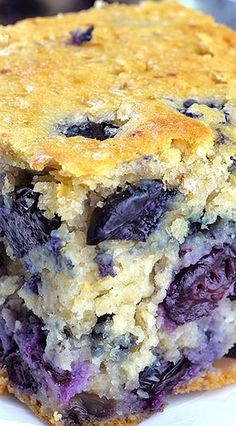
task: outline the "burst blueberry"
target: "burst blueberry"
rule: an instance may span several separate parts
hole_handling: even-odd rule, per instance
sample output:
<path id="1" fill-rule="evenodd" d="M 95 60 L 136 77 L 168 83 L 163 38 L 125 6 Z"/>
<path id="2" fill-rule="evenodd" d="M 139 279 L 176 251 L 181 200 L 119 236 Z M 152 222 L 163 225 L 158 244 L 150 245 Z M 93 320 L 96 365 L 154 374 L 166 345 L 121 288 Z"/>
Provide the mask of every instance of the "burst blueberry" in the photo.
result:
<path id="1" fill-rule="evenodd" d="M 197 319 L 209 315 L 211 311 L 217 307 L 220 300 L 230 294 L 234 282 L 236 278 L 236 253 L 226 244 L 220 247 L 215 246 L 208 255 L 204 256 L 195 264 L 180 270 L 176 275 L 170 286 L 163 304 L 165 310 L 169 318 L 177 324 L 180 325 Z"/>
<path id="2" fill-rule="evenodd" d="M 19 353 L 16 352 L 9 355 L 4 361 L 4 365 L 7 371 L 10 382 L 19 389 L 26 392 L 31 393 L 37 393 L 38 389 L 38 385 L 32 375 L 28 366 L 22 359 Z"/>
<path id="3" fill-rule="evenodd" d="M 98 123 L 87 119 L 83 122 L 73 123 L 59 123 L 57 126 L 59 132 L 67 137 L 72 137 L 81 136 L 90 139 L 94 139 L 102 141 L 115 136 L 118 130 L 118 126 L 108 122 L 104 122 Z"/>
<path id="4" fill-rule="evenodd" d="M 143 180 L 137 185 L 127 184 L 125 188 L 118 187 L 117 190 L 105 199 L 102 207 L 96 207 L 92 215 L 87 235 L 87 243 L 90 245 L 95 245 L 105 240 L 135 240 L 145 242 L 151 233 L 157 229 L 159 220 L 166 208 L 167 202 L 176 192 L 172 190 L 164 190 L 163 183 L 159 180 Z"/>
<path id="5" fill-rule="evenodd" d="M 191 367 L 190 361 L 186 358 L 182 358 L 176 363 L 164 361 L 162 358 L 158 358 L 153 365 L 144 369 L 144 371 L 140 373 L 139 378 L 140 389 L 146 393 L 147 393 L 149 397 L 147 401 L 150 408 L 154 404 L 158 396 L 162 395 L 163 392 L 168 393 L 172 391 L 177 384 L 183 379 L 185 375 Z"/>
<path id="6" fill-rule="evenodd" d="M 111 254 L 103 252 L 99 252 L 94 259 L 95 262 L 97 263 L 99 271 L 99 276 L 102 278 L 104 278 L 108 276 L 115 277 L 116 275 L 116 273 L 114 271 L 114 266 L 113 257 Z"/>
<path id="7" fill-rule="evenodd" d="M 34 191 L 30 188 L 19 187 L 11 194 L 11 198 L 9 201 L 9 205 L 3 204 L 0 208 L 0 228 L 3 234 L 12 250 L 15 257 L 20 258 L 24 257 L 30 250 L 37 246 L 45 243 L 49 240 L 51 232 L 56 229 L 58 229 L 61 223 L 60 218 L 56 216 L 51 219 L 46 218 L 38 207 L 38 200 L 40 194 Z"/>
<path id="8" fill-rule="evenodd" d="M 79 29 L 71 31 L 71 37 L 70 44 L 76 45 L 79 46 L 92 40 L 92 34 L 94 30 L 94 26 L 92 25 L 90 25 L 87 29 L 83 31 Z"/>

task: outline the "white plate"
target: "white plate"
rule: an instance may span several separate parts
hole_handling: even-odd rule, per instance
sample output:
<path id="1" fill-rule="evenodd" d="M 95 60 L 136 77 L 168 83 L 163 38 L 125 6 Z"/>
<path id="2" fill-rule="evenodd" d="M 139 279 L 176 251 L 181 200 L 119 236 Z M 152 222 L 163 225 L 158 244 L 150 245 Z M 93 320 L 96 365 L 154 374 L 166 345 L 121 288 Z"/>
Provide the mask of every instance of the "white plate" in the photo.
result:
<path id="1" fill-rule="evenodd" d="M 172 397 L 167 408 L 163 413 L 155 415 L 146 421 L 142 423 L 142 426 L 226 426 L 232 426 L 235 424 L 236 412 L 236 385 L 231 385 L 219 390 L 203 393 L 198 393 L 187 395 Z M 12 397 L 5 396 L 0 398 L 0 426 L 43 426 L 45 424 L 38 420 L 24 405 L 17 401 Z"/>

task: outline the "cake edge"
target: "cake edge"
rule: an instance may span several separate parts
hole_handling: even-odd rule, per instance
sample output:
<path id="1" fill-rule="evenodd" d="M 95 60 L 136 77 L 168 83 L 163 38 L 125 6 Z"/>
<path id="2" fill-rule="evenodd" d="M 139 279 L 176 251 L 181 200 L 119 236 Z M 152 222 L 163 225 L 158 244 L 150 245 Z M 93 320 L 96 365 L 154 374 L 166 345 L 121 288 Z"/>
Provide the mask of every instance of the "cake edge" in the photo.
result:
<path id="1" fill-rule="evenodd" d="M 200 377 L 196 377 L 187 384 L 177 387 L 174 394 L 183 394 L 195 391 L 200 391 L 213 390 L 236 382 L 236 360 L 227 358 L 214 362 L 213 368 L 205 373 Z M 12 387 L 7 376 L 6 371 L 2 369 L 0 372 L 0 396 L 10 394 L 14 396 L 32 410 L 37 417 L 43 421 L 56 426 L 61 426 L 61 419 L 57 413 L 52 414 L 46 411 L 44 407 L 32 396 L 27 396 L 20 391 Z M 130 416 L 125 419 L 115 419 L 92 423 L 94 422 L 85 422 L 85 426 L 135 426 L 152 415 L 154 412 L 148 412 Z"/>

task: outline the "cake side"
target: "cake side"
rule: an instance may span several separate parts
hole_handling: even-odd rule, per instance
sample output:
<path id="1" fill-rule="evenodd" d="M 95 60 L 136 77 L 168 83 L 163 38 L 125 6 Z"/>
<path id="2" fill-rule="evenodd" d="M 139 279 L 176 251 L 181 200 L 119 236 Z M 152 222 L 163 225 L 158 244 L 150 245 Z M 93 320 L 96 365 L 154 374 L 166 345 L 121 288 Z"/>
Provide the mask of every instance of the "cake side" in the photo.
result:
<path id="1" fill-rule="evenodd" d="M 235 383 L 236 379 L 236 362 L 226 359 L 216 362 L 213 370 L 208 372 L 201 377 L 193 380 L 190 384 L 183 386 L 176 390 L 176 394 L 182 394 L 194 391 L 201 391 L 212 390 L 230 384 Z M 32 398 L 24 395 L 12 388 L 5 372 L 1 371 L 0 390 L 0 395 L 10 394 L 14 394 L 17 398 L 28 406 L 41 420 L 46 421 L 55 426 L 61 426 L 60 418 L 59 420 L 57 413 L 46 414 L 40 404 Z M 121 419 L 123 420 L 116 419 L 111 421 L 107 421 L 99 424 L 110 426 L 130 426 L 139 424 L 148 417 L 148 414 L 144 415 L 140 415 L 140 414 L 129 419 Z M 87 423 L 92 426 L 93 426 L 93 423 Z M 96 426 L 99 423 L 95 423 Z"/>

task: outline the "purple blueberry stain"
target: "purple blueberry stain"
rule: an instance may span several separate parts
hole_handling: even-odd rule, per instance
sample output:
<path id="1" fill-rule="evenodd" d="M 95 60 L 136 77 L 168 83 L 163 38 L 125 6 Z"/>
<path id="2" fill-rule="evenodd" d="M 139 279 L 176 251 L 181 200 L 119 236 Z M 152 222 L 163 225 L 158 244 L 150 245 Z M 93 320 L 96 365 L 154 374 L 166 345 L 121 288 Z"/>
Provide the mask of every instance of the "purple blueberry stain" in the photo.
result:
<path id="1" fill-rule="evenodd" d="M 87 362 L 83 361 L 79 361 L 72 363 L 71 370 L 63 370 L 45 359 L 46 342 L 48 333 L 42 320 L 36 316 L 22 304 L 22 300 L 17 296 L 11 296 L 5 303 L 2 308 L 2 315 L 0 318 L 0 331 L 2 364 L 6 367 L 10 379 L 13 384 L 20 389 L 32 393 L 36 393 L 39 388 L 44 389 L 49 397 L 52 396 L 58 399 L 63 403 L 67 403 L 76 393 L 81 392 L 88 379 L 90 372 Z M 5 311 L 7 311 L 7 317 L 11 316 L 11 320 L 7 324 L 3 317 Z M 15 328 L 16 320 L 18 325 L 16 330 Z"/>
<path id="2" fill-rule="evenodd" d="M 87 43 L 92 40 L 93 35 L 94 27 L 95 26 L 91 25 L 85 30 L 78 29 L 71 31 L 71 38 L 69 44 L 80 46 L 85 43 Z"/>
<path id="3" fill-rule="evenodd" d="M 220 300 L 230 294 L 236 278 L 236 253 L 227 245 L 225 244 L 220 247 L 215 246 L 208 255 L 203 256 L 197 263 L 181 269 L 175 276 L 167 292 L 167 295 L 163 302 L 163 306 L 169 318 L 178 325 L 186 323 L 208 315 L 217 307 Z"/>
<path id="4" fill-rule="evenodd" d="M 137 185 L 127 184 L 125 188 L 118 187 L 115 192 L 108 196 L 103 202 L 103 207 L 96 207 L 92 214 L 87 234 L 87 244 L 91 245 L 95 245 L 105 240 L 133 240 L 146 242 L 150 234 L 156 231 L 160 219 L 166 208 L 168 200 L 176 194 L 176 190 L 164 190 L 163 183 L 159 180 L 143 180 Z"/>
<path id="5" fill-rule="evenodd" d="M 64 261 L 66 266 L 68 270 L 73 270 L 75 266 L 72 261 L 72 260 L 66 257 L 65 257 Z"/>
<path id="6" fill-rule="evenodd" d="M 56 266 L 59 272 L 62 268 L 62 257 L 61 252 L 62 244 L 62 240 L 55 235 L 53 231 L 50 237 L 50 238 L 46 244 L 46 246 L 49 251 L 52 255 L 55 261 Z"/>
<path id="7" fill-rule="evenodd" d="M 99 272 L 99 277 L 104 278 L 109 276 L 114 277 L 116 276 L 116 274 L 114 270 L 114 264 L 113 257 L 111 254 L 104 252 L 97 252 L 99 253 L 95 256 L 94 261 L 97 263 Z"/>
<path id="8" fill-rule="evenodd" d="M 47 362 L 43 362 L 43 368 L 46 372 L 45 379 L 56 396 L 56 398 L 64 404 L 67 404 L 76 394 L 81 392 L 87 381 L 89 376 L 89 370 L 88 366 L 86 362 L 80 363 L 82 362 L 74 363 L 72 367 L 71 371 L 67 370 L 63 370 L 57 367 L 53 366 Z"/>
<path id="9" fill-rule="evenodd" d="M 24 286 L 24 288 L 29 294 L 33 294 L 38 295 L 39 293 L 39 288 L 41 285 L 41 277 L 38 275 L 33 275 L 26 283 Z"/>

